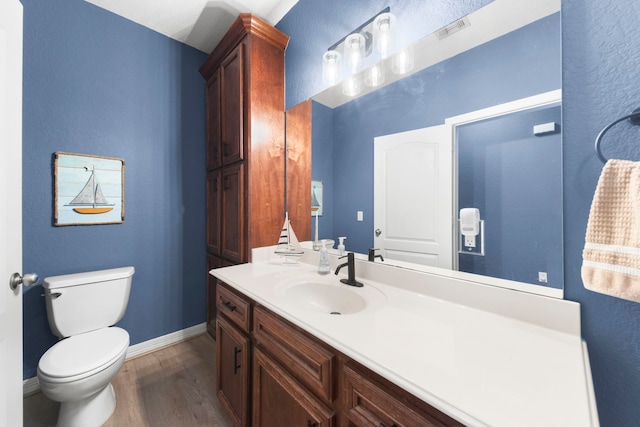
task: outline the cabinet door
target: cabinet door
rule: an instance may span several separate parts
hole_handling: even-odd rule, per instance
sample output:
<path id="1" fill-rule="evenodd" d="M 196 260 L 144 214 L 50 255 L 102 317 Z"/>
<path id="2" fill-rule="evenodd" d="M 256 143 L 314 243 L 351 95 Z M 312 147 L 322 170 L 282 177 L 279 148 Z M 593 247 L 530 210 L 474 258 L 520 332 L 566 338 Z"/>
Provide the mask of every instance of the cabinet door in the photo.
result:
<path id="1" fill-rule="evenodd" d="M 250 394 L 249 382 L 250 378 L 249 373 L 250 350 L 249 339 L 235 327 L 228 322 L 222 317 L 218 316 L 216 332 L 216 386 L 217 394 L 228 415 L 230 416 L 236 427 L 244 427 L 249 425 L 249 400 Z"/>
<path id="2" fill-rule="evenodd" d="M 245 181 L 244 164 L 240 163 L 232 166 L 223 168 L 222 177 L 222 212 L 224 212 L 221 229 L 222 239 L 222 243 L 221 252 L 222 256 L 233 261 L 241 262 L 245 262 L 245 226 L 246 222 L 245 205 Z"/>
<path id="3" fill-rule="evenodd" d="M 222 161 L 224 166 L 244 159 L 244 90 L 243 67 L 244 46 L 241 42 L 236 49 L 230 53 L 226 59 L 222 63 L 219 71 L 221 80 L 220 83 L 222 109 L 221 124 L 222 148 Z"/>
<path id="4" fill-rule="evenodd" d="M 206 112 L 207 122 L 207 145 L 206 149 L 207 161 L 207 170 L 212 170 L 221 166 L 221 157 L 220 153 L 221 147 L 221 97 L 219 72 L 216 72 L 207 82 L 207 90 L 206 94 L 207 102 Z"/>
<path id="5" fill-rule="evenodd" d="M 254 348 L 253 383 L 253 427 L 329 427 L 334 425 L 335 414 L 333 410 L 325 405 L 296 381 L 292 376 L 258 348 Z"/>
<path id="6" fill-rule="evenodd" d="M 221 251 L 220 244 L 221 222 L 222 194 L 222 175 L 220 171 L 212 171 L 207 174 L 207 251 L 212 254 L 219 255 Z"/>

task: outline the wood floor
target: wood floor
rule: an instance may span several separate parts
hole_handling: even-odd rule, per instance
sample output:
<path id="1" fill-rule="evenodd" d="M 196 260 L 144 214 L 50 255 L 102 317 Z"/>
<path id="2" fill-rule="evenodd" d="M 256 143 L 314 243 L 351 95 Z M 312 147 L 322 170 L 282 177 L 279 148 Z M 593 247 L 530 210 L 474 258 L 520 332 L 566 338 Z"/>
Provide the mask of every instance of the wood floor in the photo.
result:
<path id="1" fill-rule="evenodd" d="M 231 423 L 221 407 L 215 393 L 215 342 L 207 333 L 181 343 L 127 361 L 112 382 L 116 395 L 116 410 L 103 427 L 160 427 L 203 426 L 232 427 Z M 24 427 L 44 427 L 55 426 L 59 404 L 50 400 L 40 393 L 24 398 Z"/>

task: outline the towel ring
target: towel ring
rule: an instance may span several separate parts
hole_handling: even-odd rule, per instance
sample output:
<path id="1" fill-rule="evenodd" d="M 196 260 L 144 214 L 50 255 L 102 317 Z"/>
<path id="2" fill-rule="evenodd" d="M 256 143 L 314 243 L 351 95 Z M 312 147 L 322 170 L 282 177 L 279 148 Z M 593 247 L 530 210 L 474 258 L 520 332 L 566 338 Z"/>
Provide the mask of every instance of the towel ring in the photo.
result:
<path id="1" fill-rule="evenodd" d="M 627 119 L 628 119 L 631 124 L 636 125 L 640 125 L 640 108 L 636 108 L 632 113 L 619 118 L 614 121 L 602 129 L 602 130 L 598 135 L 595 141 L 595 148 L 596 154 L 602 162 L 606 164 L 607 160 L 604 156 L 601 151 L 601 141 L 607 131 L 612 127 L 618 123 Z"/>

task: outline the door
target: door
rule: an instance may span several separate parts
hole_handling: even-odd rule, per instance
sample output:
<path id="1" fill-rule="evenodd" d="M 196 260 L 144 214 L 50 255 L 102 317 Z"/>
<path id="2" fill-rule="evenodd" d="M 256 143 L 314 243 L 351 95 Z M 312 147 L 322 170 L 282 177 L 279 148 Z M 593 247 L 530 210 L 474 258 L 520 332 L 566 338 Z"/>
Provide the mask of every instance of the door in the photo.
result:
<path id="1" fill-rule="evenodd" d="M 22 287 L 12 290 L 9 285 L 9 278 L 13 272 L 21 272 L 22 264 L 22 138 L 22 4 L 17 0 L 1 0 L 0 5 L 0 137 L 3 149 L 0 172 L 0 247 L 0 379 L 0 425 L 11 426 L 22 426 Z"/>
<path id="2" fill-rule="evenodd" d="M 221 255 L 230 260 L 238 262 L 246 262 L 245 249 L 246 239 L 245 229 L 246 231 L 245 190 L 245 179 L 244 164 L 241 163 L 224 168 L 222 174 L 222 202 Z"/>
<path id="3" fill-rule="evenodd" d="M 374 244 L 385 258 L 451 269 L 453 261 L 452 245 L 453 233 L 452 182 L 452 141 L 450 124 L 431 127 L 374 138 Z"/>
<path id="4" fill-rule="evenodd" d="M 222 64 L 220 70 L 221 111 L 222 115 L 221 129 L 222 143 L 222 161 L 223 165 L 228 165 L 244 159 L 244 96 L 243 65 L 244 46 L 241 42 L 236 49 L 228 56 Z"/>

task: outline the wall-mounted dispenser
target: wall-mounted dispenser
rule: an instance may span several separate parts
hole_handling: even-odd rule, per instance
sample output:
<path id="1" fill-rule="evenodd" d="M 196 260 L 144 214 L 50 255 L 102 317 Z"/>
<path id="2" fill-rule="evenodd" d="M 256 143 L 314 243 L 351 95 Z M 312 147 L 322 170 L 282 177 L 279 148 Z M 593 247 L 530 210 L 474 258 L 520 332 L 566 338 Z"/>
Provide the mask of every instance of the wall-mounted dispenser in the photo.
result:
<path id="1" fill-rule="evenodd" d="M 478 255 L 484 255 L 484 221 L 480 219 L 480 211 L 476 208 L 462 208 L 459 213 L 459 229 L 461 240 L 461 248 L 460 252 L 463 253 Z"/>

